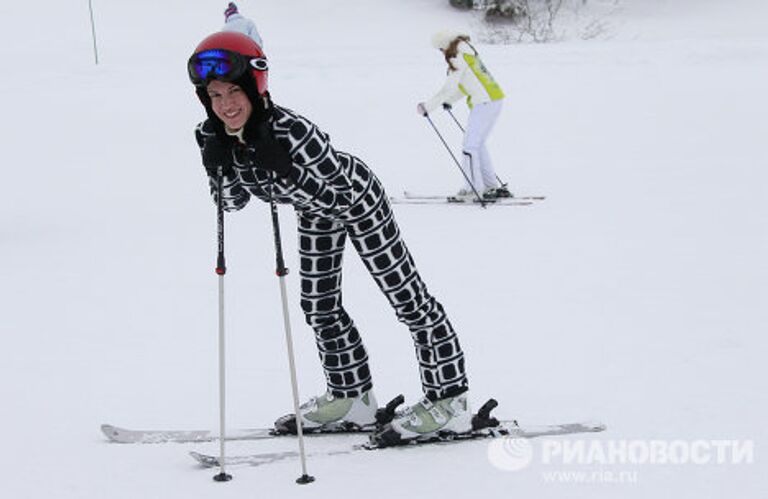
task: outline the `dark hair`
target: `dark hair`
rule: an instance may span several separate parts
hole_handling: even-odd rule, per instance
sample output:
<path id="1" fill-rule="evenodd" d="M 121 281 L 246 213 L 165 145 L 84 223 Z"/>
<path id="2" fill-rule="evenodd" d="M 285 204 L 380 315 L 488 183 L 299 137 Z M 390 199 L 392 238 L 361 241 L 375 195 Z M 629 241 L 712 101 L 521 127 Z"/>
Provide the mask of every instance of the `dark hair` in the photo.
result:
<path id="1" fill-rule="evenodd" d="M 445 59 L 449 67 L 449 71 L 456 71 L 457 69 L 453 64 L 451 60 L 458 55 L 458 47 L 459 43 L 464 42 L 468 43 L 470 39 L 469 36 L 461 35 L 453 40 L 443 52 L 444 52 Z"/>

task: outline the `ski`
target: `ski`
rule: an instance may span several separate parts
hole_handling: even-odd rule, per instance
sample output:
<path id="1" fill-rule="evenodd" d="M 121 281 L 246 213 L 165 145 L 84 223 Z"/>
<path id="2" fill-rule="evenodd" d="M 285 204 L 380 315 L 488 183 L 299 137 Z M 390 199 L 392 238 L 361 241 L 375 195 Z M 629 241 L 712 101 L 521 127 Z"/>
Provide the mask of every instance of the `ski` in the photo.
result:
<path id="1" fill-rule="evenodd" d="M 208 430 L 135 430 L 123 428 L 107 424 L 102 424 L 100 429 L 110 442 L 124 444 L 151 444 L 174 443 L 202 443 L 218 441 L 220 437 L 216 431 Z M 226 437 L 226 441 L 239 441 L 262 440 L 291 436 L 295 436 L 295 433 L 283 432 L 278 432 L 273 428 L 261 428 L 245 429 L 241 428 L 228 430 Z M 304 428 L 304 434 L 310 437 L 367 434 L 375 430 L 375 424 L 365 427 L 352 429 L 348 428 L 339 428 L 335 430 L 312 431 Z"/>
<path id="2" fill-rule="evenodd" d="M 437 205 L 476 206 L 489 206 L 493 205 L 498 206 L 531 206 L 535 201 L 527 200 L 519 200 L 515 198 L 500 198 L 492 200 L 484 200 L 482 204 L 476 199 L 469 199 L 455 198 L 448 196 L 443 196 L 439 197 L 390 197 L 391 204 L 418 205 Z"/>
<path id="3" fill-rule="evenodd" d="M 104 423 L 100 429 L 109 441 L 119 443 L 159 443 L 174 442 L 178 443 L 201 442 L 207 442 L 218 440 L 218 435 L 215 431 L 203 430 L 135 430 L 118 427 Z M 239 429 L 228 432 L 227 440 L 251 440 L 271 437 L 268 429 Z"/>
<path id="4" fill-rule="evenodd" d="M 414 193 L 409 191 L 403 191 L 403 197 L 407 199 L 446 199 L 454 197 L 449 195 L 427 194 L 428 195 Z M 546 200 L 546 196 L 538 195 L 531 195 L 521 196 L 513 195 L 512 197 L 502 198 L 495 198 L 501 200 L 534 201 Z M 492 199 L 486 201 L 494 201 Z"/>
<path id="5" fill-rule="evenodd" d="M 404 445 L 396 447 L 401 449 L 405 448 L 420 447 L 426 445 L 447 445 L 482 439 L 502 437 L 517 438 L 529 438 L 584 433 L 601 432 L 605 430 L 606 426 L 600 423 L 591 423 L 587 422 L 549 425 L 528 425 L 520 426 L 514 421 L 501 421 L 497 426 L 475 430 L 465 434 L 455 435 L 445 435 L 424 441 L 411 441 Z M 299 452 L 293 451 L 287 451 L 231 456 L 225 457 L 225 465 L 259 466 L 297 457 Z M 354 444 L 346 448 L 325 451 L 311 452 L 307 457 L 324 457 L 338 455 L 345 455 L 364 450 L 370 451 L 389 447 L 381 447 L 369 441 L 365 443 Z M 190 456 L 203 467 L 219 467 L 219 457 L 202 453 L 191 451 Z"/>
<path id="6" fill-rule="evenodd" d="M 130 444 L 185 443 L 200 443 L 218 441 L 219 437 L 217 432 L 208 430 L 134 430 L 103 424 L 100 429 L 110 442 Z M 227 431 L 226 441 L 260 440 L 276 438 L 288 435 L 284 433 L 278 433 L 272 428 L 256 428 L 252 429 L 234 429 Z M 315 436 L 324 435 L 357 434 L 374 430 L 373 426 L 353 429 L 339 429 L 335 431 L 312 432 L 305 429 L 305 434 Z"/>

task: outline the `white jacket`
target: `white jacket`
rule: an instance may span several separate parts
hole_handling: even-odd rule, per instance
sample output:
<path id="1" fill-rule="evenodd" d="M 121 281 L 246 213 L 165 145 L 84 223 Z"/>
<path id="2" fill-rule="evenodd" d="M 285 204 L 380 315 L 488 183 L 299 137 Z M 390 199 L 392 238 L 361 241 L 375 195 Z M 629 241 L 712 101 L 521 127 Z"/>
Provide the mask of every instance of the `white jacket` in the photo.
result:
<path id="1" fill-rule="evenodd" d="M 253 21 L 238 13 L 229 16 L 226 21 L 222 31 L 229 32 L 237 32 L 242 33 L 252 38 L 263 50 L 264 48 L 263 42 Z"/>
<path id="2" fill-rule="evenodd" d="M 457 46 L 457 55 L 451 59 L 451 63 L 458 69 L 454 70 L 449 69 L 446 80 L 441 90 L 425 103 L 426 112 L 430 112 L 445 103 L 453 104 L 463 96 L 466 96 L 467 104 L 470 108 L 480 103 L 499 100 L 504 98 L 504 93 L 480 59 L 476 51 L 467 43 L 462 41 Z"/>

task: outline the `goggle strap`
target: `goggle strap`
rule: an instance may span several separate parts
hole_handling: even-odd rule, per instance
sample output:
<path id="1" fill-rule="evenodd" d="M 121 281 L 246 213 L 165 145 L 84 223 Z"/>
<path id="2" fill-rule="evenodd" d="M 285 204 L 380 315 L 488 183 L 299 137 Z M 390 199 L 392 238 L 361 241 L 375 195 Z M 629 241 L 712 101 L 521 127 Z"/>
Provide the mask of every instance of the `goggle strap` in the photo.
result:
<path id="1" fill-rule="evenodd" d="M 254 57 L 249 60 L 249 65 L 253 68 L 257 70 L 263 71 L 267 71 L 268 69 L 267 59 L 264 57 Z"/>

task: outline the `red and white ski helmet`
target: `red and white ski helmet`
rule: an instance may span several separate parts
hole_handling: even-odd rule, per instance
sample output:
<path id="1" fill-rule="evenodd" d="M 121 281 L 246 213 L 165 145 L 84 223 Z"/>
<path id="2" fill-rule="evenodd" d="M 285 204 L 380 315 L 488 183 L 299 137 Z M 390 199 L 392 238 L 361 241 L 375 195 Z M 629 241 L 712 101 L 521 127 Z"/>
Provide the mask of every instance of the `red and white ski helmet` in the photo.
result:
<path id="1" fill-rule="evenodd" d="M 217 32 L 205 38 L 196 48 L 188 63 L 188 70 L 191 81 L 197 86 L 203 86 L 213 79 L 234 82 L 247 90 L 251 83 L 260 97 L 268 94 L 268 72 L 267 59 L 263 50 L 253 39 L 246 35 L 238 32 Z M 221 59 L 207 58 L 205 56 L 221 57 Z"/>

